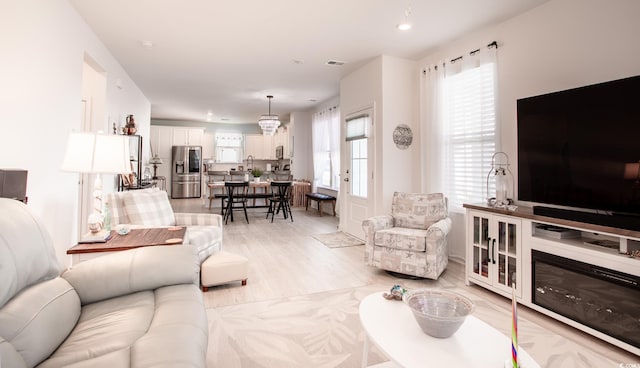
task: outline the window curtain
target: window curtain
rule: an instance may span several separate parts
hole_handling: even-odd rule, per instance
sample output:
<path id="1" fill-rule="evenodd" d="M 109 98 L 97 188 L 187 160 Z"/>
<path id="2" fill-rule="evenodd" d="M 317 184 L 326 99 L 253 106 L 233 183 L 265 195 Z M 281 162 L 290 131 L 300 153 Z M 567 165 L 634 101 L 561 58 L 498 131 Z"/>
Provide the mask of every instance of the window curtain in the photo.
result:
<path id="1" fill-rule="evenodd" d="M 337 190 L 340 165 L 340 115 L 338 107 L 331 107 L 331 108 L 315 113 L 312 118 L 312 135 L 314 175 L 313 184 L 315 190 L 318 185 L 329 186 Z"/>
<path id="2" fill-rule="evenodd" d="M 443 109 L 441 99 L 443 98 L 442 91 L 444 80 L 444 62 L 440 62 L 436 64 L 430 65 L 423 69 L 420 81 L 420 86 L 422 98 L 420 106 L 421 126 L 421 141 L 426 143 L 421 146 L 421 154 L 423 158 L 423 162 L 427 163 L 428 170 L 421 170 L 421 192 L 428 193 L 445 192 L 443 184 L 442 177 L 444 162 L 444 140 L 442 114 Z"/>
<path id="3" fill-rule="evenodd" d="M 422 176 L 422 190 L 426 192 L 442 192 L 449 197 L 450 209 L 455 212 L 463 212 L 462 203 L 484 202 L 486 190 L 486 174 L 491 166 L 491 157 L 497 150 L 499 128 L 497 114 L 497 47 L 484 47 L 460 58 L 423 67 L 421 83 L 421 117 L 424 129 L 421 131 L 423 142 L 427 142 L 421 153 L 429 168 Z"/>
<path id="4" fill-rule="evenodd" d="M 328 113 L 329 123 L 328 121 L 330 135 L 329 136 L 330 162 L 331 166 L 331 178 L 332 176 L 331 187 L 334 189 L 339 190 L 340 182 L 339 183 L 340 173 L 340 112 L 338 107 L 331 107 Z"/>
<path id="5" fill-rule="evenodd" d="M 313 188 L 315 192 L 319 182 L 321 181 L 326 161 L 323 156 L 328 149 L 328 143 L 326 139 L 328 135 L 328 126 L 322 122 L 324 122 L 324 112 L 319 112 L 312 115 L 312 136 L 313 158 L 314 177 L 312 182 Z"/>

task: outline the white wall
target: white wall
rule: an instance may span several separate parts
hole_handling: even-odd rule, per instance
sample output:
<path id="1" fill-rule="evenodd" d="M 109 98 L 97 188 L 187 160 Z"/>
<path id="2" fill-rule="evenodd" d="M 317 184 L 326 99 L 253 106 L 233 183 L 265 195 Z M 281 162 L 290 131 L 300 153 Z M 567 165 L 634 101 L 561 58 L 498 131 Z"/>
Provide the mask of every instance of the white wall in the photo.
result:
<path id="1" fill-rule="evenodd" d="M 311 137 L 311 124 L 312 114 L 306 111 L 304 112 L 292 112 L 290 115 L 290 126 L 292 126 L 292 130 L 289 135 L 293 137 L 293 156 L 290 161 L 291 163 L 291 173 L 294 179 L 304 179 L 312 181 L 313 177 L 313 157 Z"/>
<path id="2" fill-rule="evenodd" d="M 495 26 L 478 31 L 449 44 L 421 60 L 419 65 L 459 56 L 495 40 L 499 43 L 498 60 L 499 118 L 502 124 L 501 135 L 501 147 L 509 156 L 513 172 L 517 179 L 517 161 L 516 100 L 521 98 L 640 74 L 640 47 L 637 39 L 640 34 L 640 0 L 553 0 L 528 12 Z M 450 254 L 454 257 L 464 257 L 464 224 L 463 215 L 454 215 L 454 227 L 450 242 Z"/>
<path id="3" fill-rule="evenodd" d="M 414 61 L 386 56 L 382 56 L 382 81 L 383 92 L 381 125 L 376 130 L 382 130 L 381 139 L 376 140 L 377 148 L 381 149 L 383 158 L 382 163 L 383 167 L 381 179 L 383 190 L 383 199 L 380 205 L 383 213 L 390 213 L 393 192 L 397 191 L 404 192 L 413 192 L 419 189 L 419 171 L 421 167 L 415 164 L 419 158 L 419 143 L 417 139 L 406 149 L 399 149 L 394 142 L 392 136 L 395 129 L 400 123 L 410 126 L 415 138 L 419 137 L 418 128 L 419 123 L 417 111 L 419 74 L 417 65 Z"/>
<path id="4" fill-rule="evenodd" d="M 419 77 L 417 63 L 413 61 L 382 55 L 347 76 L 341 81 L 340 100 L 341 122 L 348 115 L 368 107 L 374 107 L 374 127 L 370 137 L 374 142 L 374 188 L 369 189 L 372 196 L 372 215 L 390 213 L 393 191 L 413 192 L 417 190 L 420 166 L 415 164 L 419 162 L 418 121 L 417 95 Z M 411 127 L 414 134 L 414 142 L 407 150 L 399 149 L 392 140 L 393 130 L 400 124 L 405 124 Z M 347 167 L 346 154 L 342 154 L 341 166 Z"/>
<path id="5" fill-rule="evenodd" d="M 2 115 L 0 122 L 0 167 L 28 169 L 28 207 L 42 219 L 53 238 L 59 260 L 65 265 L 69 263 L 65 251 L 76 242 L 78 175 L 59 171 L 69 132 L 80 130 L 83 60 L 86 52 L 107 73 L 106 114 L 122 123 L 126 114 L 135 114 L 140 134 L 149 137 L 150 105 L 148 101 L 101 42 L 71 6 L 65 0 L 4 0 L 0 14 L 0 49 L 2 53 L 0 60 L 0 108 Z M 106 190 L 109 190 L 110 177 L 105 175 L 103 179 Z M 104 120 L 105 132 L 109 126 L 105 115 Z M 121 89 L 116 86 L 116 80 L 120 80 Z"/>
<path id="6" fill-rule="evenodd" d="M 378 122 L 382 120 L 382 57 L 378 57 L 373 60 L 362 67 L 343 78 L 340 83 L 340 108 L 341 122 L 344 122 L 346 117 L 352 114 L 360 111 L 366 108 L 373 107 L 373 113 L 374 129 L 370 134 L 369 139 L 374 141 L 375 148 L 374 167 L 374 172 L 383 174 L 382 167 L 383 158 L 381 149 L 378 149 L 379 142 L 383 139 L 381 126 Z M 379 204 L 383 199 L 382 187 L 377 180 L 374 183 L 374 187 L 369 189 L 373 213 L 377 214 L 377 208 L 381 206 Z M 347 156 L 341 152 L 341 176 L 345 177 L 345 171 L 348 166 Z M 341 213 L 345 213 L 346 202 L 342 200 L 339 204 Z M 344 128 L 344 124 L 341 123 L 341 141 L 345 135 Z M 346 193 L 346 184 L 343 180 L 341 187 L 341 192 Z M 340 228 L 344 228 L 343 222 L 342 218 Z"/>

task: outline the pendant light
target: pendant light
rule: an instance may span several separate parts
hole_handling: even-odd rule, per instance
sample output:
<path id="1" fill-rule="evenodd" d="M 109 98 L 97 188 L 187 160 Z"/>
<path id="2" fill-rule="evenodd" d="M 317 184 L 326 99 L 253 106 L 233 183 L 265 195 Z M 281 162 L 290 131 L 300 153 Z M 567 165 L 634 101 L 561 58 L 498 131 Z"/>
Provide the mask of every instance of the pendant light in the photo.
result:
<path id="1" fill-rule="evenodd" d="M 261 115 L 258 123 L 262 130 L 263 131 L 263 135 L 272 136 L 274 135 L 277 129 L 280 125 L 279 119 L 277 115 L 271 115 L 271 100 L 274 96 L 269 95 L 265 97 L 267 97 L 269 101 L 269 111 L 267 115 Z"/>

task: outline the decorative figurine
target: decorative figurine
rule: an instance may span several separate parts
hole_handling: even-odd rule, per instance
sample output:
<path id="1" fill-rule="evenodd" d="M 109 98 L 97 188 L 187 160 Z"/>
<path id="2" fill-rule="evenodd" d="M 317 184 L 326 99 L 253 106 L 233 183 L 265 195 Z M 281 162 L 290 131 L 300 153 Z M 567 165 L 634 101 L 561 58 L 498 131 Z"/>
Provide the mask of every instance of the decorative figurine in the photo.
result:
<path id="1" fill-rule="evenodd" d="M 407 289 L 402 286 L 398 284 L 396 284 L 391 288 L 390 293 L 385 293 L 384 292 L 383 297 L 388 300 L 402 300 L 403 295 L 407 292 Z"/>
<path id="2" fill-rule="evenodd" d="M 133 135 L 136 133 L 137 129 L 135 125 L 134 115 L 128 115 L 126 118 L 126 124 L 123 128 L 123 134 L 129 135 Z"/>

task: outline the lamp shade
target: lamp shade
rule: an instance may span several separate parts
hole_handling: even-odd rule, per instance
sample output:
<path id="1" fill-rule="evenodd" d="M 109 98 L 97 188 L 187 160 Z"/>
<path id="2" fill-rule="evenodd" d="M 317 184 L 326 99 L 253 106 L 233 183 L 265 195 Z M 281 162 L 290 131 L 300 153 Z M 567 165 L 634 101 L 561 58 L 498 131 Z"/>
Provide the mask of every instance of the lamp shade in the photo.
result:
<path id="1" fill-rule="evenodd" d="M 157 156 L 157 154 L 153 156 L 149 161 L 150 164 L 158 165 L 163 164 L 163 162 L 161 158 Z"/>
<path id="2" fill-rule="evenodd" d="M 67 148 L 61 169 L 64 171 L 86 173 L 105 173 L 109 174 L 127 173 L 131 171 L 129 156 L 129 152 L 128 137 L 124 136 L 99 134 L 93 133 L 78 133 L 72 132 L 69 137 Z"/>

